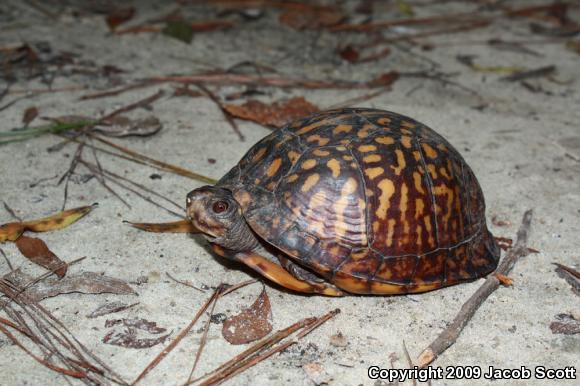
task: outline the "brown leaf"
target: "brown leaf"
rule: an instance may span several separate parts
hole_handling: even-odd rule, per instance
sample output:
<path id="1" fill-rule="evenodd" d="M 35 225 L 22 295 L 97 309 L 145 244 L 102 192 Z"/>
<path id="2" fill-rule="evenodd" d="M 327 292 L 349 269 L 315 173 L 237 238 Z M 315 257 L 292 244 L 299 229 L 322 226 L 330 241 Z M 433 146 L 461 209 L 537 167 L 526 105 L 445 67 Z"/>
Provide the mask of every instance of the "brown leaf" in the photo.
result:
<path id="1" fill-rule="evenodd" d="M 253 121 L 263 125 L 278 128 L 282 127 L 289 122 L 296 119 L 313 113 L 319 111 L 319 108 L 306 100 L 302 97 L 295 97 L 286 101 L 278 101 L 269 105 L 256 100 L 251 100 L 241 105 L 224 105 L 224 108 L 228 113 L 237 118 Z"/>
<path id="2" fill-rule="evenodd" d="M 573 315 L 567 314 L 560 314 L 556 315 L 556 321 L 550 322 L 550 328 L 554 334 L 559 334 L 572 335 L 580 333 L 580 321 L 576 319 Z"/>
<path id="3" fill-rule="evenodd" d="M 15 241 L 24 232 L 25 228 L 23 223 L 17 222 L 9 223 L 0 225 L 0 242 L 11 241 Z"/>
<path id="4" fill-rule="evenodd" d="M 85 316 L 88 318 L 94 318 L 106 315 L 108 314 L 120 312 L 132 307 L 140 303 L 127 304 L 119 301 L 115 301 L 113 302 L 108 302 L 100 306 L 96 309 L 90 313 Z"/>
<path id="5" fill-rule="evenodd" d="M 302 367 L 305 372 L 310 380 L 316 385 L 322 385 L 328 384 L 332 381 L 332 377 L 325 369 L 323 365 L 317 362 L 311 362 L 303 365 Z"/>
<path id="6" fill-rule="evenodd" d="M 155 322 L 151 322 L 145 319 L 137 318 L 132 319 L 125 319 L 107 320 L 104 327 L 109 328 L 120 324 L 124 328 L 120 331 L 115 329 L 105 335 L 102 341 L 107 344 L 115 345 L 123 347 L 136 349 L 149 348 L 164 342 L 171 333 L 155 338 L 138 338 L 139 331 L 144 331 L 153 334 L 160 334 L 166 331 L 166 328 L 158 327 Z"/>
<path id="7" fill-rule="evenodd" d="M 248 309 L 243 309 L 240 313 L 225 320 L 223 324 L 222 333 L 223 337 L 231 344 L 237 345 L 249 343 L 257 340 L 267 335 L 272 331 L 271 316 L 271 307 L 268 295 L 264 289 L 254 303 Z"/>
<path id="8" fill-rule="evenodd" d="M 68 293 L 73 293 L 96 294 L 107 293 L 127 295 L 132 295 L 136 292 L 123 280 L 112 278 L 96 272 L 84 272 L 76 274 L 70 274 L 61 279 L 46 279 L 39 282 L 28 288 L 24 293 L 34 301 L 39 301 L 46 298 Z M 34 279 L 18 270 L 16 270 L 4 277 L 17 286 L 22 287 L 32 282 Z"/>
<path id="9" fill-rule="evenodd" d="M 117 26 L 128 21 L 134 17 L 135 13 L 135 7 L 123 7 L 121 8 L 114 8 L 110 10 L 106 17 L 106 21 L 111 31 L 115 30 Z"/>
<path id="10" fill-rule="evenodd" d="M 158 132 L 162 127 L 162 125 L 158 118 L 152 116 L 142 119 L 133 120 L 125 116 L 117 115 L 102 121 L 94 127 L 94 130 L 98 131 L 107 136 L 114 137 L 143 136 L 149 136 Z"/>
<path id="11" fill-rule="evenodd" d="M 284 12 L 279 16 L 279 20 L 281 23 L 298 30 L 309 29 L 319 29 L 333 26 L 338 24 L 345 19 L 345 14 L 339 9 L 335 7 L 325 6 L 315 6 L 303 5 L 305 6 L 288 10 Z"/>
<path id="12" fill-rule="evenodd" d="M 37 108 L 33 106 L 26 109 L 24 113 L 22 118 L 22 122 L 26 128 L 36 117 L 37 117 L 39 112 Z"/>
<path id="13" fill-rule="evenodd" d="M 61 260 L 51 251 L 49 249 L 43 240 L 25 236 L 21 236 L 16 240 L 16 244 L 21 253 L 31 261 L 55 273 L 58 277 L 62 278 L 65 276 L 67 269 L 67 264 Z"/>
<path id="14" fill-rule="evenodd" d="M 335 334 L 330 337 L 330 343 L 332 346 L 339 347 L 345 347 L 348 345 L 348 341 L 344 335 L 339 331 L 339 332 Z"/>

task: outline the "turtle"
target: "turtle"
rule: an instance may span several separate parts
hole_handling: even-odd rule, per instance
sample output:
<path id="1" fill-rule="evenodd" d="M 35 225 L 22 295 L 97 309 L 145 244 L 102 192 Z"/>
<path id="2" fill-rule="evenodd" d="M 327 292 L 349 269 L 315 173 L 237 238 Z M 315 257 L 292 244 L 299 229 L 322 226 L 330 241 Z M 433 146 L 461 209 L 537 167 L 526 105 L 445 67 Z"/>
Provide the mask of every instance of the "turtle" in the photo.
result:
<path id="1" fill-rule="evenodd" d="M 484 199 L 481 188 L 472 170 L 454 147 L 434 130 L 411 118 L 393 112 L 366 108 L 346 108 L 319 112 L 290 123 L 268 135 L 251 147 L 238 163 L 213 186 L 203 186 L 188 192 L 186 200 L 187 217 L 196 231 L 203 234 L 216 255 L 245 264 L 266 278 L 292 291 L 333 296 L 352 294 L 394 295 L 424 292 L 484 277 L 496 268 L 501 252 L 486 223 Z"/>

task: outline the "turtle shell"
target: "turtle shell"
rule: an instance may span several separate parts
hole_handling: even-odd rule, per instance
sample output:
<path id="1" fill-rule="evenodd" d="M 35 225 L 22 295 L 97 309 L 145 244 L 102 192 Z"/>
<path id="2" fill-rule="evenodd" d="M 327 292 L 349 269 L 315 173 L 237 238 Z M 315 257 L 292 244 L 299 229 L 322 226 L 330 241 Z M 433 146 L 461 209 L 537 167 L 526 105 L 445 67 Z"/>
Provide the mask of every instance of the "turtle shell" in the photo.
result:
<path id="1" fill-rule="evenodd" d="M 217 185 L 231 190 L 242 208 L 246 221 L 257 235 L 289 256 L 298 263 L 348 292 L 384 294 L 422 292 L 484 276 L 496 267 L 500 254 L 497 244 L 486 226 L 484 197 L 475 176 L 460 154 L 441 136 L 426 126 L 410 118 L 395 113 L 380 110 L 356 108 L 327 111 L 296 121 L 269 135 L 254 145 L 234 168 L 221 179 Z"/>

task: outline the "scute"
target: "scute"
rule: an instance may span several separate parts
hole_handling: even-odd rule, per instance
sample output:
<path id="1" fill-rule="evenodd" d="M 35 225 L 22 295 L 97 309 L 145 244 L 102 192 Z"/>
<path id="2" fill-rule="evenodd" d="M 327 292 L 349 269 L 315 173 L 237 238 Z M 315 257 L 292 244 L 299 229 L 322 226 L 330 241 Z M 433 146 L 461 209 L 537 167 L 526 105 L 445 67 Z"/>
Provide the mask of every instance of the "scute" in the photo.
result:
<path id="1" fill-rule="evenodd" d="M 442 137 L 421 123 L 395 113 L 369 109 L 341 109 L 318 114 L 292 123 L 259 141 L 218 184 L 232 191 L 241 205 L 247 222 L 260 237 L 344 290 L 355 293 L 397 293 L 420 292 L 480 277 L 494 269 L 499 258 L 499 250 L 485 223 L 485 206 L 481 190 L 473 173 L 458 152 Z"/>

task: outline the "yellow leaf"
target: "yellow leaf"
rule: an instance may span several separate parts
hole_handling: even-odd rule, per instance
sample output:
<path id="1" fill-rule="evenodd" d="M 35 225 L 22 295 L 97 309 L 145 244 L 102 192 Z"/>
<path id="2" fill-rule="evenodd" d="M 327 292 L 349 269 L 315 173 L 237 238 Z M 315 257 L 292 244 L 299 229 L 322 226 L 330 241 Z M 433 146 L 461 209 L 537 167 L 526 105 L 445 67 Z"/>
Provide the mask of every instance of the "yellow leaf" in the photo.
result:
<path id="1" fill-rule="evenodd" d="M 15 222 L 11 223 L 0 225 L 0 242 L 5 243 L 3 242 L 10 241 L 14 241 L 24 232 L 24 227 L 22 223 Z"/>
<path id="2" fill-rule="evenodd" d="M 25 229 L 35 232 L 43 232 L 57 230 L 67 227 L 77 221 L 91 211 L 98 204 L 92 204 L 94 205 L 80 207 L 60 212 L 44 218 L 33 220 L 23 222 Z"/>
<path id="3" fill-rule="evenodd" d="M 165 223 L 134 223 L 125 221 L 130 225 L 136 228 L 146 231 L 150 232 L 163 233 L 199 233 L 199 231 L 190 221 L 186 220 L 180 220 L 175 222 Z"/>

